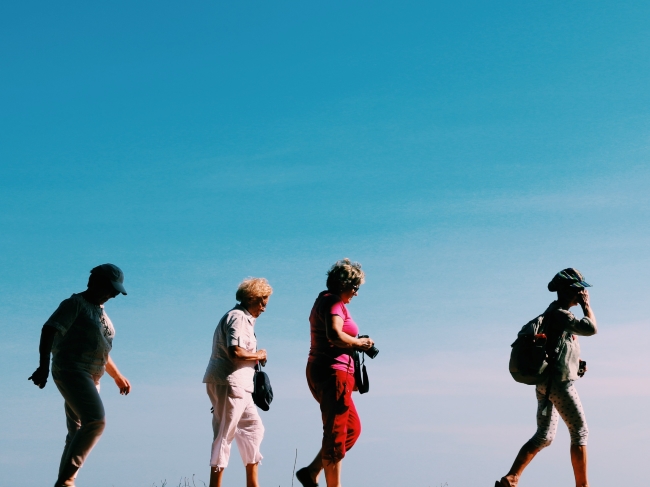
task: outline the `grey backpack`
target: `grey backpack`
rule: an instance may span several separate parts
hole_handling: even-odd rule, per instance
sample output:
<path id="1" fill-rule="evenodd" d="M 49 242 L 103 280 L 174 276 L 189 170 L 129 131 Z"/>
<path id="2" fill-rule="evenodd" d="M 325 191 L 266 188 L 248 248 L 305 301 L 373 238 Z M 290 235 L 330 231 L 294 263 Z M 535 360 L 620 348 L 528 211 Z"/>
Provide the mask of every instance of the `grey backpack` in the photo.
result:
<path id="1" fill-rule="evenodd" d="M 554 364 L 554 359 L 558 356 L 560 347 L 566 336 L 566 332 L 562 333 L 553 347 L 549 345 L 544 324 L 544 313 L 530 321 L 522 328 L 513 344 L 509 364 L 509 370 L 514 380 L 520 383 L 531 385 L 541 384 L 548 379 Z"/>

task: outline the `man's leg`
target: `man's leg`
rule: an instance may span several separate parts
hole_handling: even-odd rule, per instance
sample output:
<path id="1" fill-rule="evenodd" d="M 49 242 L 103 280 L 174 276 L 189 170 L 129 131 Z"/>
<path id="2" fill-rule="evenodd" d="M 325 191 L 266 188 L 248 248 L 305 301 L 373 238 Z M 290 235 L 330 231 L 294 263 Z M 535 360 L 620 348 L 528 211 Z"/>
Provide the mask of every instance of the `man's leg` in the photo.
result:
<path id="1" fill-rule="evenodd" d="M 68 432 L 64 453 L 61 462 L 56 486 L 73 486 L 77 471 L 82 465 L 90 452 L 99 440 L 105 427 L 105 414 L 103 404 L 98 392 L 99 377 L 93 377 L 90 373 L 79 371 L 60 371 L 53 374 L 55 383 L 65 401 Z"/>
<path id="2" fill-rule="evenodd" d="M 61 458 L 59 470 L 59 477 L 63 472 L 63 471 L 68 464 L 70 445 L 74 437 L 77 433 L 81 426 L 81 422 L 79 418 L 66 401 L 64 403 L 64 408 L 66 416 L 66 424 L 68 432 L 66 436 L 65 445 Z"/>

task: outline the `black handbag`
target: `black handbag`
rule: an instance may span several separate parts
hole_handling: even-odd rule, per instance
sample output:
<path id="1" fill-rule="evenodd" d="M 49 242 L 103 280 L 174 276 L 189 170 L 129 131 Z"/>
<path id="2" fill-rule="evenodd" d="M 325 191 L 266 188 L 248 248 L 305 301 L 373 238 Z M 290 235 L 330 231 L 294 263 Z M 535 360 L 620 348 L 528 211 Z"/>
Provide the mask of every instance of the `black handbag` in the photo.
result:
<path id="1" fill-rule="evenodd" d="M 254 382 L 254 390 L 252 395 L 255 405 L 264 411 L 268 411 L 273 398 L 273 393 L 269 377 L 266 373 L 262 371 L 259 362 L 255 366 L 255 372 L 253 380 Z"/>
<path id="2" fill-rule="evenodd" d="M 365 357 L 362 359 L 359 357 L 365 354 L 355 351 L 352 356 L 354 362 L 355 368 L 354 372 L 355 382 L 358 390 L 360 394 L 368 393 L 369 389 L 369 381 L 367 372 L 365 364 Z"/>

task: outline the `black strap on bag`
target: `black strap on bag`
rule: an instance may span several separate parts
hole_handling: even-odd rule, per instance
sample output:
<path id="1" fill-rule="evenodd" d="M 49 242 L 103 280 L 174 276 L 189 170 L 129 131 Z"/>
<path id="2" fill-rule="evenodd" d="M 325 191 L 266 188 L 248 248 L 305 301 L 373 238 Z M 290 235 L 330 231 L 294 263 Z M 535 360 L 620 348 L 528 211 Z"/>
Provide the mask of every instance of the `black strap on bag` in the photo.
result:
<path id="1" fill-rule="evenodd" d="M 367 372 L 365 364 L 365 357 L 361 358 L 360 359 L 360 355 L 364 355 L 363 353 L 358 351 L 354 351 L 352 355 L 355 367 L 354 373 L 355 381 L 358 390 L 360 394 L 368 393 L 369 389 L 369 381 Z"/>
<path id="2" fill-rule="evenodd" d="M 541 413 L 544 417 L 548 415 L 549 406 L 552 406 L 550 399 L 550 396 L 553 379 L 556 371 L 557 360 L 562 346 L 568 334 L 565 330 L 560 335 L 557 341 L 554 349 L 549 355 L 548 379 L 544 400 L 544 408 Z"/>
<path id="3" fill-rule="evenodd" d="M 258 362 L 255 366 L 254 383 L 254 390 L 252 394 L 253 400 L 257 407 L 258 407 L 264 411 L 268 411 L 273 398 L 273 393 L 269 377 L 266 373 L 261 370 L 262 365 Z"/>
<path id="4" fill-rule="evenodd" d="M 254 390 L 252 395 L 255 405 L 264 411 L 268 411 L 273 398 L 273 393 L 269 377 L 266 373 L 261 370 L 264 365 L 258 361 L 255 366 L 255 372 L 253 380 L 254 384 Z M 253 332 L 255 339 L 257 335 Z"/>

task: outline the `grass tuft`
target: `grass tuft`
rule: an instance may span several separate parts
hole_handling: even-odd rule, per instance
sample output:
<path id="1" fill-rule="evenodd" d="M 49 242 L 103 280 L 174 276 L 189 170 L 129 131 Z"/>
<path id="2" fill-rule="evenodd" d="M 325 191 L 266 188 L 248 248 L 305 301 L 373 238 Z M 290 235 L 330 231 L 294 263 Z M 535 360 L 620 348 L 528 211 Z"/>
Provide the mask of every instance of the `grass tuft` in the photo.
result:
<path id="1" fill-rule="evenodd" d="M 185 477 L 181 477 L 177 486 L 178 487 L 197 487 L 194 473 L 191 478 Z M 167 480 L 160 480 L 160 487 L 167 487 Z M 207 487 L 206 483 L 200 479 L 197 481 L 204 485 L 202 487 Z M 150 487 L 158 487 L 158 485 L 154 482 Z"/>

